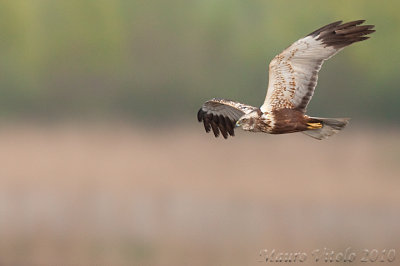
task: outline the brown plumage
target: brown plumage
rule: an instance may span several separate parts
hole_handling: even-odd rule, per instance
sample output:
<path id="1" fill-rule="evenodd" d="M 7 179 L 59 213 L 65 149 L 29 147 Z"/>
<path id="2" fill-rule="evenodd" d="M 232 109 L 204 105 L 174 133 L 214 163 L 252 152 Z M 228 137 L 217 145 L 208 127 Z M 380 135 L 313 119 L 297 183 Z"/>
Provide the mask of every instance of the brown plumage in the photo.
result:
<path id="1" fill-rule="evenodd" d="M 272 60 L 269 66 L 269 81 L 267 94 L 263 105 L 259 108 L 224 99 L 213 99 L 204 103 L 198 114 L 198 121 L 203 122 L 206 132 L 212 131 L 217 138 L 221 134 L 225 139 L 229 135 L 234 136 L 234 127 L 239 126 L 246 131 L 276 134 L 303 132 L 312 137 L 319 139 L 327 138 L 345 127 L 350 119 L 342 118 L 318 118 L 305 115 L 306 109 L 317 85 L 318 73 L 324 61 L 336 54 L 345 47 L 354 43 L 368 39 L 370 34 L 374 32 L 374 25 L 361 25 L 365 20 L 358 20 L 342 24 L 341 20 L 324 26 L 295 42 Z"/>

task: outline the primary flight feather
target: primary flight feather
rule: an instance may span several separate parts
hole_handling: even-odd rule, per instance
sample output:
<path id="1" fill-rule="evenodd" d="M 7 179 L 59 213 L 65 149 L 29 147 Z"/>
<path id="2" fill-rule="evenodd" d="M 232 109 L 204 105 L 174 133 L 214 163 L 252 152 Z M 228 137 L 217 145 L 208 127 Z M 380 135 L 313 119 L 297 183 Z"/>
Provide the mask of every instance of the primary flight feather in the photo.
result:
<path id="1" fill-rule="evenodd" d="M 338 132 L 346 126 L 349 119 L 345 118 L 326 118 L 310 117 L 305 114 L 307 106 L 311 99 L 317 84 L 318 73 L 324 61 L 328 59 L 350 44 L 368 39 L 367 35 L 374 32 L 374 25 L 361 25 L 365 20 L 358 20 L 342 24 L 341 20 L 325 26 L 298 40 L 273 59 L 269 65 L 269 80 L 267 94 L 263 105 L 259 108 L 239 103 L 234 101 L 214 98 L 204 103 L 198 112 L 198 121 L 203 122 L 206 132 L 213 131 L 216 138 L 221 133 L 225 139 L 229 135 L 234 136 L 234 128 L 239 126 L 244 130 L 254 132 L 263 132 L 273 134 L 280 134 L 298 132 L 302 132 L 316 139 L 324 139 Z"/>

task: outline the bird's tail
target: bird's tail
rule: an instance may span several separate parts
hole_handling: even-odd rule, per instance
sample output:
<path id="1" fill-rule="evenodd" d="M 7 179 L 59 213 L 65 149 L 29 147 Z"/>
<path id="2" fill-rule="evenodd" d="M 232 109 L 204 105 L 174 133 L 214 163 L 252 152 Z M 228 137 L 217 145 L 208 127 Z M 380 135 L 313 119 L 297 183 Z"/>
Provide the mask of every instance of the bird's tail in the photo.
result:
<path id="1" fill-rule="evenodd" d="M 308 124 L 310 129 L 305 131 L 303 131 L 303 133 L 309 136 L 320 140 L 325 139 L 333 135 L 343 129 L 348 123 L 350 119 L 351 118 L 326 118 L 310 117 L 310 121 Z"/>

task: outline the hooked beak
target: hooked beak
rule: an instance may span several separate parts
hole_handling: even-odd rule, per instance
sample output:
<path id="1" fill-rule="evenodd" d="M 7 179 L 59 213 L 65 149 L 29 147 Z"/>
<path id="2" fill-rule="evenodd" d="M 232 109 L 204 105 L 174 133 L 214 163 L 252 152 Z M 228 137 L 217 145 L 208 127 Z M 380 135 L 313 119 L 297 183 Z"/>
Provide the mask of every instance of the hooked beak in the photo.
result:
<path id="1" fill-rule="evenodd" d="M 241 126 L 240 121 L 237 121 L 235 125 L 235 127 L 240 127 Z"/>

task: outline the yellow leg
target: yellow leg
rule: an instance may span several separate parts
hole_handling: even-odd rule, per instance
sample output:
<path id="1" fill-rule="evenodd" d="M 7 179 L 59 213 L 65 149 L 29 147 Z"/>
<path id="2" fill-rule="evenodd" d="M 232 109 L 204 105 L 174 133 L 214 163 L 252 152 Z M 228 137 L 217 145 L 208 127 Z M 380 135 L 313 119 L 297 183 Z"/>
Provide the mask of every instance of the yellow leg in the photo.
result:
<path id="1" fill-rule="evenodd" d="M 306 127 L 309 129 L 317 129 L 322 128 L 322 123 L 318 122 L 316 123 L 307 123 L 308 126 Z"/>

